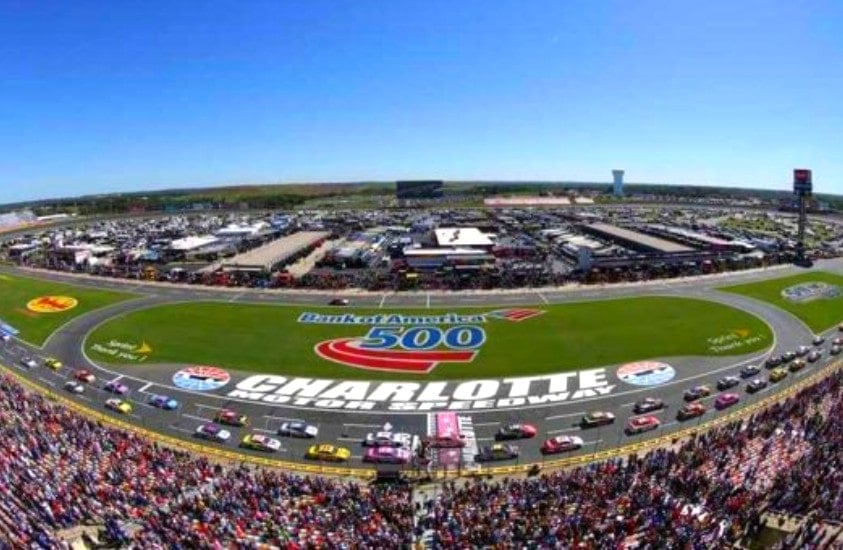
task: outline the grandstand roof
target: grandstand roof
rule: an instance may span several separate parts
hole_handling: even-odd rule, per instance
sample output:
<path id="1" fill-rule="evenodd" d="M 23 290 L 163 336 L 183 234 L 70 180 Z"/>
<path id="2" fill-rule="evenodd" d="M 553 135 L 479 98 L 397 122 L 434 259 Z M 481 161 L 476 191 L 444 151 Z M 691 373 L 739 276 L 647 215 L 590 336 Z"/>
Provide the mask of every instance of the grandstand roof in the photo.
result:
<path id="1" fill-rule="evenodd" d="M 275 266 L 304 249 L 329 236 L 330 232 L 322 231 L 301 231 L 270 242 L 264 245 L 235 256 L 222 262 L 221 267 L 229 272 L 233 269 L 271 271 Z"/>
<path id="2" fill-rule="evenodd" d="M 443 247 L 465 247 L 478 246 L 482 247 L 495 245 L 493 241 L 489 235 L 482 232 L 478 229 L 474 227 L 460 227 L 458 228 L 440 228 L 434 230 L 435 235 L 438 246 Z"/>
<path id="3" fill-rule="evenodd" d="M 606 236 L 634 243 L 640 246 L 657 252 L 666 253 L 693 252 L 693 248 L 660 238 L 647 235 L 643 233 L 604 223 L 593 223 L 588 225 L 591 230 Z"/>

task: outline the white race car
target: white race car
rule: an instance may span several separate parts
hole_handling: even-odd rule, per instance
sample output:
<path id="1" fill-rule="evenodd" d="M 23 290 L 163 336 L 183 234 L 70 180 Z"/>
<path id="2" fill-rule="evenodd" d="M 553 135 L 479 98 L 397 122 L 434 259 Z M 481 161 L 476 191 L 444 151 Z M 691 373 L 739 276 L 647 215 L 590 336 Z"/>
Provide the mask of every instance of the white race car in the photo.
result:
<path id="1" fill-rule="evenodd" d="M 365 440 L 361 443 L 366 447 L 385 447 L 408 448 L 412 445 L 412 435 L 408 433 L 382 431 L 367 434 Z"/>

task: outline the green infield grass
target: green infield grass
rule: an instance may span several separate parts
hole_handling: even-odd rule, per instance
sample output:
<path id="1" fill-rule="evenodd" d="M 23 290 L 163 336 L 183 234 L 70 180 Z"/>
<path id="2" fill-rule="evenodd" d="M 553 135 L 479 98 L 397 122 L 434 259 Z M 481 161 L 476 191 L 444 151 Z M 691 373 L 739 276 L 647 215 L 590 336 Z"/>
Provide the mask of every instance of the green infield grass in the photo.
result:
<path id="1" fill-rule="evenodd" d="M 42 280 L 8 275 L 0 273 L 0 318 L 20 332 L 19 337 L 35 345 L 42 345 L 49 335 L 62 325 L 74 318 L 87 312 L 131 298 L 134 295 L 107 291 L 85 289 L 81 287 Z M 42 312 L 34 312 L 26 307 L 31 300 L 46 296 L 63 296 L 73 298 L 77 301 L 77 306 L 64 311 Z"/>
<path id="2" fill-rule="evenodd" d="M 353 308 L 312 308 L 208 302 L 173 304 L 138 311 L 110 320 L 87 337 L 86 350 L 92 359 L 109 363 L 186 363 L 217 366 L 234 370 L 315 377 L 361 379 L 454 379 L 549 373 L 586 368 L 657 357 L 738 355 L 765 349 L 774 341 L 769 327 L 757 317 L 724 305 L 701 300 L 666 297 L 643 297 L 542 306 L 543 314 L 518 322 L 486 316 L 485 322 L 464 323 L 482 328 L 486 339 L 471 363 L 441 363 L 429 374 L 364 370 L 329 361 L 315 354 L 314 345 L 325 340 L 365 336 L 372 326 L 369 322 L 356 325 L 306 324 L 297 321 L 302 313 L 372 315 L 397 313 L 410 316 L 446 314 L 472 315 L 496 309 L 408 310 L 368 310 Z M 455 325 L 434 324 L 443 331 Z"/>
<path id="3" fill-rule="evenodd" d="M 754 283 L 723 287 L 719 290 L 743 295 L 767 302 L 791 313 L 800 319 L 812 330 L 817 333 L 825 331 L 843 320 L 843 277 L 832 273 L 817 271 Z M 809 283 L 825 283 L 831 293 L 825 296 L 808 293 L 802 300 L 792 294 L 790 298 L 785 298 L 783 291 L 801 286 L 807 290 Z"/>

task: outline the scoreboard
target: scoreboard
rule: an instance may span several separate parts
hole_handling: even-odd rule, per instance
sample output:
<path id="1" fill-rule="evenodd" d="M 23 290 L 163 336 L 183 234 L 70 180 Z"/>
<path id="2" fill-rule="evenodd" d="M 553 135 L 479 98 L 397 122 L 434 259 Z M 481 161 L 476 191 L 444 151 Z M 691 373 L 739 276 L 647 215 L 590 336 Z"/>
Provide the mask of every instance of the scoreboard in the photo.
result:
<path id="1" fill-rule="evenodd" d="M 794 169 L 793 173 L 794 175 L 794 194 L 801 196 L 810 196 L 812 193 L 812 171 L 808 169 Z"/>

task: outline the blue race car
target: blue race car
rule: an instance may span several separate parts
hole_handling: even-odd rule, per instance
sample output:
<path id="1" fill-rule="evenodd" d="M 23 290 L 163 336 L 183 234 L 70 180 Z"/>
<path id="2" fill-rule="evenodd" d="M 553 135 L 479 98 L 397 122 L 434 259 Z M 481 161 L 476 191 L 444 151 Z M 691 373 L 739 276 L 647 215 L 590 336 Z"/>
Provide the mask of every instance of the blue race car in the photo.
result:
<path id="1" fill-rule="evenodd" d="M 174 399 L 164 395 L 152 395 L 149 401 L 149 404 L 154 407 L 166 410 L 173 410 L 178 409 L 179 405 L 178 401 Z"/>

